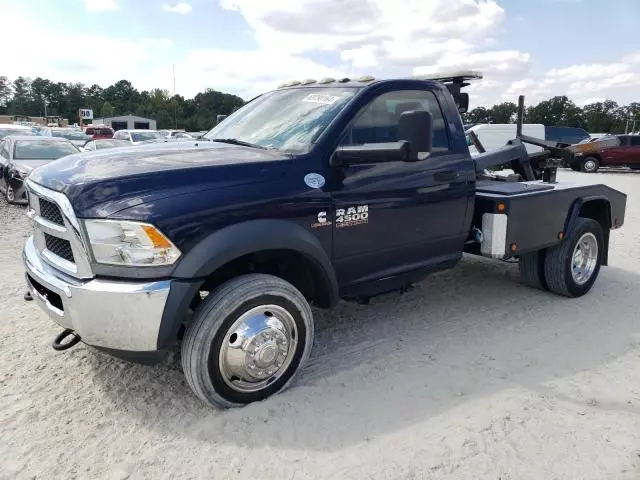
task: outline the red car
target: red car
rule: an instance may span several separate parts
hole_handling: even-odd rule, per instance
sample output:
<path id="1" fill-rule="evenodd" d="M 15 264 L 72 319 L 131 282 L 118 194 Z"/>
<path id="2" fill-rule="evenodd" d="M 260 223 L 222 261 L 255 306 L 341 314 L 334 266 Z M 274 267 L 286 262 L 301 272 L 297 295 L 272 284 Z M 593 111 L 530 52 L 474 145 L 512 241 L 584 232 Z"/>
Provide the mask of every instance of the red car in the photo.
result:
<path id="1" fill-rule="evenodd" d="M 100 139 L 109 139 L 113 138 L 114 131 L 111 127 L 104 125 L 99 125 L 97 126 L 90 126 L 86 127 L 85 132 L 87 135 L 91 135 L 93 140 Z"/>
<path id="2" fill-rule="evenodd" d="M 588 173 L 594 173 L 601 167 L 628 167 L 634 170 L 640 170 L 640 135 L 607 135 L 594 140 L 582 142 L 568 147 L 575 153 L 574 158 L 570 166 L 574 171 L 582 171 Z"/>

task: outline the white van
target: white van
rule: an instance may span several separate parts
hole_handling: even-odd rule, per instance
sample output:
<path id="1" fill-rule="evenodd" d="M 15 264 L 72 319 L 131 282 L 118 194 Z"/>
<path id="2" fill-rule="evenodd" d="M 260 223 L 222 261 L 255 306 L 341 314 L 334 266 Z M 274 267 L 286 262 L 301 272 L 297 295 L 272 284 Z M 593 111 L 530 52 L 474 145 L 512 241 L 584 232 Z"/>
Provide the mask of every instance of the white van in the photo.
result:
<path id="1" fill-rule="evenodd" d="M 474 131 L 486 151 L 491 151 L 506 145 L 508 141 L 516 138 L 516 124 L 478 124 L 465 131 L 469 148 L 471 155 L 477 155 L 478 152 L 468 134 L 469 131 Z M 540 139 L 545 139 L 545 126 L 542 124 L 523 124 L 522 134 Z M 524 143 L 525 147 L 529 153 L 535 153 L 543 150 L 542 147 Z"/>

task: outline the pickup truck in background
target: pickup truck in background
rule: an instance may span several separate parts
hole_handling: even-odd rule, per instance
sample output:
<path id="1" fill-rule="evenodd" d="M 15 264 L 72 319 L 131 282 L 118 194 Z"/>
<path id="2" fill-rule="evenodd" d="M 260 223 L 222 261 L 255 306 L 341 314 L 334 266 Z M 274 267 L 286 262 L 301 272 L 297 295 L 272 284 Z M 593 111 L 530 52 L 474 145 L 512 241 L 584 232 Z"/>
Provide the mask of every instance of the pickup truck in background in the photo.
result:
<path id="1" fill-rule="evenodd" d="M 588 173 L 594 173 L 601 167 L 628 167 L 634 170 L 640 170 L 640 135 L 605 135 L 591 141 L 587 141 L 571 146 L 570 149 L 573 154 L 569 162 L 567 162 L 568 166 L 575 171 L 582 171 Z"/>
<path id="2" fill-rule="evenodd" d="M 454 267 L 466 252 L 499 260 L 518 260 L 523 283 L 565 297 L 579 297 L 591 290 L 602 266 L 608 263 L 609 233 L 624 224 L 627 195 L 606 186 L 556 183 L 556 168 L 571 153 L 522 134 L 523 101 L 521 97 L 517 134 L 507 146 L 471 158 L 460 114 L 468 108 L 468 95 L 460 90 L 481 74 L 463 71 L 449 76 L 378 80 L 371 77 L 296 81 L 254 98 L 198 140 L 152 144 L 71 155 L 33 171 L 26 182 L 34 233 L 25 243 L 23 258 L 28 293 L 63 331 L 53 342 L 54 349 L 65 350 L 81 341 L 116 356 L 141 360 L 157 359 L 178 344 L 186 381 L 197 396 L 212 406 L 235 407 L 261 400 L 286 388 L 308 360 L 315 334 L 312 307 L 331 308 L 341 299 L 362 301 L 390 291 L 402 291 L 431 273 Z M 491 168 L 507 164 L 515 173 L 507 177 L 493 176 Z M 523 143 L 544 147 L 530 156 Z"/>

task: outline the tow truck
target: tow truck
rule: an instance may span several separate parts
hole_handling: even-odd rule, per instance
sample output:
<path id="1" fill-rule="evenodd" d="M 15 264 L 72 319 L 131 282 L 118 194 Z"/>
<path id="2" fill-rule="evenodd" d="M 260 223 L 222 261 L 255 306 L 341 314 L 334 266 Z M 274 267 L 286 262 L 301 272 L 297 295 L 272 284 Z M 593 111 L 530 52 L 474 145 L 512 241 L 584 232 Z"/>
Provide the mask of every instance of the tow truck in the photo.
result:
<path id="1" fill-rule="evenodd" d="M 178 345 L 186 381 L 196 395 L 211 406 L 235 407 L 262 400 L 287 388 L 309 359 L 314 336 L 313 307 L 329 309 L 341 300 L 363 300 L 407 287 L 432 273 L 454 267 L 466 253 L 519 263 L 523 283 L 556 295 L 577 298 L 589 292 L 608 258 L 610 232 L 624 224 L 627 195 L 602 184 L 581 185 L 556 181 L 557 168 L 569 159 L 572 151 L 522 134 L 524 98 L 519 99 L 517 136 L 502 148 L 487 153 L 476 137 L 478 156 L 470 155 L 461 118 L 470 101 L 463 88 L 482 75 L 478 72 L 455 72 L 450 75 L 376 80 L 372 77 L 294 81 L 256 97 L 196 141 L 154 144 L 75 154 L 34 170 L 26 181 L 34 233 L 25 243 L 23 258 L 28 291 L 46 314 L 64 329 L 53 341 L 53 348 L 63 351 L 80 342 L 125 359 L 155 361 Z M 543 147 L 543 151 L 528 155 L 525 142 Z M 504 176 L 495 172 L 507 166 L 513 173 Z"/>

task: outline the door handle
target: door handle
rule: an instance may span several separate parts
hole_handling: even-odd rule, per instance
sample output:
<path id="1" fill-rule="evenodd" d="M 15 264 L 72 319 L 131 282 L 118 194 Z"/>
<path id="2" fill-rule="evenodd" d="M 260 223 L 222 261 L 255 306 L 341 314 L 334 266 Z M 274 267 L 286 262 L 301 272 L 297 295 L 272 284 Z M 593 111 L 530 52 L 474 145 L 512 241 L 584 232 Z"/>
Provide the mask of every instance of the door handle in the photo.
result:
<path id="1" fill-rule="evenodd" d="M 459 172 L 457 171 L 452 171 L 454 170 L 450 171 L 436 172 L 434 175 L 435 180 L 447 182 L 456 180 L 459 176 Z"/>

